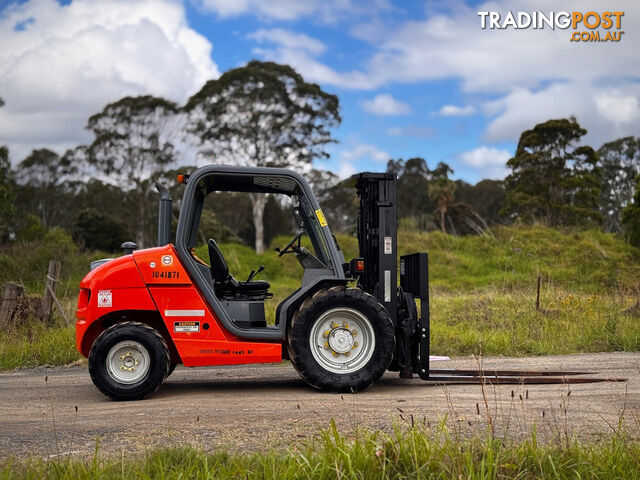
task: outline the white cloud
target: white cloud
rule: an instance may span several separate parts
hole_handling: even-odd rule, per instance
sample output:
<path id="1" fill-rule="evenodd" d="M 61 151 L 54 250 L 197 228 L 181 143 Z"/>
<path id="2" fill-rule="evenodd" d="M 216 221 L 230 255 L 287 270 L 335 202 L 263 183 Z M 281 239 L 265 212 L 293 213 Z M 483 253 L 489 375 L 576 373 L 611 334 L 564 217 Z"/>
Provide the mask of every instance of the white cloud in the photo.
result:
<path id="1" fill-rule="evenodd" d="M 203 9 L 214 13 L 223 18 L 249 14 L 281 20 L 290 20 L 309 15 L 314 12 L 315 8 L 314 2 L 303 2 L 296 0 L 282 0 L 274 1 L 252 0 L 201 0 L 200 4 Z"/>
<path id="2" fill-rule="evenodd" d="M 475 109 L 472 105 L 461 107 L 454 105 L 445 105 L 439 110 L 439 114 L 443 116 L 467 116 L 471 115 L 475 113 Z"/>
<path id="3" fill-rule="evenodd" d="M 340 179 L 345 179 L 351 177 L 357 171 L 353 164 L 347 161 L 342 161 L 339 165 L 338 169 L 336 173 Z"/>
<path id="4" fill-rule="evenodd" d="M 269 42 L 287 48 L 305 50 L 313 54 L 320 54 L 326 50 L 326 46 L 320 41 L 304 34 L 296 33 L 280 28 L 273 29 L 262 29 L 254 32 L 247 35 L 248 38 L 253 39 L 259 42 Z"/>
<path id="5" fill-rule="evenodd" d="M 340 155 L 341 159 L 349 162 L 361 159 L 368 160 L 372 160 L 379 163 L 387 162 L 391 157 L 387 152 L 379 149 L 375 146 L 370 144 L 357 144 L 349 150 L 343 150 Z"/>
<path id="6" fill-rule="evenodd" d="M 618 43 L 578 44 L 569 42 L 569 30 L 513 30 L 494 31 L 481 29 L 477 10 L 519 11 L 556 10 L 557 4 L 552 0 L 537 2 L 530 0 L 500 0 L 469 7 L 456 1 L 451 7 L 434 11 L 424 20 L 411 20 L 388 32 L 384 40 L 379 42 L 377 52 L 358 70 L 341 72 L 328 67 L 320 68 L 312 56 L 289 57 L 296 68 L 300 68 L 303 74 L 310 74 L 304 69 L 309 67 L 312 74 L 321 73 L 315 80 L 350 88 L 376 88 L 389 83 L 459 78 L 465 90 L 484 92 L 506 92 L 515 85 L 531 88 L 551 79 L 586 80 L 608 75 L 632 76 L 640 74 L 640 64 L 637 60 L 635 44 L 629 36 Z M 623 20 L 624 29 L 631 32 L 640 28 L 640 16 L 627 15 Z M 564 10 L 584 10 L 591 7 L 582 1 L 574 0 L 562 5 Z M 635 1 L 622 0 L 616 8 L 632 11 Z M 354 35 L 361 37 L 361 32 L 355 28 Z"/>
<path id="7" fill-rule="evenodd" d="M 558 83 L 541 90 L 535 91 L 523 88 L 515 88 L 507 95 L 486 105 L 484 110 L 494 117 L 487 126 L 485 137 L 488 142 L 511 141 L 517 140 L 522 131 L 533 128 L 536 124 L 552 118 L 566 118 L 573 115 L 588 132 L 582 140 L 596 148 L 606 141 L 630 135 L 638 135 L 638 123 L 640 119 L 640 109 L 637 102 L 640 97 L 640 83 L 625 83 L 615 87 L 595 86 L 585 82 Z"/>
<path id="8" fill-rule="evenodd" d="M 391 127 L 387 129 L 387 133 L 392 136 L 403 136 L 423 138 L 427 138 L 436 136 L 437 132 L 434 128 L 424 125 L 406 125 L 408 126 L 396 127 Z"/>
<path id="9" fill-rule="evenodd" d="M 504 165 L 509 158 L 511 158 L 511 154 L 508 150 L 495 148 L 493 147 L 481 146 L 471 150 L 460 154 L 460 159 L 466 164 L 473 167 L 482 167 L 489 166 Z"/>
<path id="10" fill-rule="evenodd" d="M 58 150 L 87 141 L 89 136 L 83 129 L 89 116 L 100 111 L 105 104 L 128 95 L 154 94 L 182 103 L 209 79 L 217 77 L 220 73 L 211 58 L 212 44 L 188 26 L 182 3 L 172 0 L 105 0 L 100 2 L 77 0 L 63 7 L 56 0 L 32 0 L 5 7 L 0 18 L 0 93 L 7 105 L 0 110 L 0 144 L 8 143 L 13 161 L 20 160 L 32 147 L 45 146 Z M 16 25 L 29 20 L 24 29 L 15 29 Z"/>
<path id="11" fill-rule="evenodd" d="M 571 29 L 514 29 L 495 31 L 481 29 L 477 11 L 557 11 L 557 2 L 550 0 L 496 0 L 470 6 L 455 1 L 451 6 L 440 2 L 437 8 L 425 7 L 426 18 L 406 21 L 395 29 L 389 27 L 382 36 L 376 34 L 375 21 L 351 28 L 352 35 L 370 40 L 376 49 L 375 53 L 359 67 L 341 71 L 327 66 L 310 52 L 282 48 L 262 51 L 266 58 L 291 64 L 310 80 L 343 88 L 372 89 L 395 83 L 412 83 L 446 79 L 458 80 L 463 90 L 482 95 L 498 96 L 498 100 L 484 107 L 484 113 L 493 118 L 485 134 L 485 139 L 516 141 L 523 127 L 530 128 L 538 121 L 575 114 L 595 140 L 617 138 L 608 135 L 629 134 L 632 123 L 639 121 L 640 97 L 636 92 L 640 84 L 640 63 L 637 56 L 637 43 L 631 35 L 640 29 L 640 15 L 632 15 L 637 9 L 637 1 L 619 0 L 615 9 L 627 12 L 621 21 L 625 35 L 619 43 L 570 43 Z M 562 5 L 562 10 L 573 11 L 603 10 L 595 1 L 569 0 Z M 439 114 L 472 114 L 472 108 L 448 105 Z M 527 103 L 518 105 L 513 101 L 522 97 Z M 609 94 L 611 81 L 618 91 Z"/>
<path id="12" fill-rule="evenodd" d="M 235 17 L 243 15 L 252 15 L 268 20 L 294 20 L 304 17 L 312 17 L 314 21 L 319 21 L 331 23 L 350 18 L 362 16 L 369 16 L 377 12 L 388 10 L 392 8 L 387 0 L 378 0 L 361 4 L 347 0 L 215 0 L 197 0 L 197 4 L 204 10 L 214 13 L 222 18 Z"/>
<path id="13" fill-rule="evenodd" d="M 501 179 L 507 175 L 508 171 L 506 163 L 512 156 L 508 150 L 485 146 L 481 146 L 471 150 L 462 153 L 458 155 L 462 162 L 478 172 L 482 178 Z"/>
<path id="14" fill-rule="evenodd" d="M 598 112 L 613 123 L 617 125 L 631 124 L 637 122 L 640 117 L 640 110 L 638 98 L 637 96 L 621 94 L 620 92 L 615 90 L 610 92 L 604 92 L 594 98 Z"/>
<path id="15" fill-rule="evenodd" d="M 411 109 L 409 105 L 395 99 L 390 94 L 380 94 L 369 100 L 365 100 L 363 103 L 363 107 L 365 111 L 378 115 L 401 115 L 410 113 Z"/>
<path id="16" fill-rule="evenodd" d="M 290 65 L 303 75 L 306 80 L 324 84 L 348 88 L 370 89 L 376 87 L 376 82 L 365 72 L 355 70 L 348 72 L 338 72 L 315 58 L 315 55 L 307 49 L 295 47 L 286 46 L 272 38 L 265 38 L 263 40 L 274 44 L 274 48 L 257 48 L 253 50 L 253 53 L 266 60 Z"/>
<path id="17" fill-rule="evenodd" d="M 392 81 L 416 81 L 456 77 L 461 79 L 464 90 L 488 92 L 506 92 L 513 86 L 534 87 L 549 79 L 562 79 L 577 80 L 594 79 L 604 75 L 636 75 L 640 72 L 635 45 L 631 38 L 624 38 L 620 43 L 576 44 L 569 41 L 570 30 L 510 30 L 494 31 L 481 29 L 477 10 L 514 11 L 557 10 L 557 2 L 550 0 L 535 2 L 531 0 L 501 0 L 468 7 L 456 2 L 448 12 L 436 13 L 421 21 L 408 21 L 391 34 L 371 60 L 367 68 L 380 84 Z M 629 15 L 623 19 L 624 30 L 629 32 L 640 28 L 640 17 Z M 563 10 L 584 10 L 592 7 L 582 1 L 574 0 L 563 4 Z M 636 4 L 630 0 L 623 0 L 616 6 L 621 10 L 633 11 Z M 602 8 L 593 6 L 598 11 Z"/>

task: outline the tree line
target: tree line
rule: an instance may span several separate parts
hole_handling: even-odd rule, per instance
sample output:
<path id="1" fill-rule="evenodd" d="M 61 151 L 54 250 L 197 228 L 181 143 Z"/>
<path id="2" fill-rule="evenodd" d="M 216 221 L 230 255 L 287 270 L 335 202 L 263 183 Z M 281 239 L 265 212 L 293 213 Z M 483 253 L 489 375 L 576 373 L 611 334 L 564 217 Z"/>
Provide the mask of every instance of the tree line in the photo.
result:
<path id="1" fill-rule="evenodd" d="M 336 232 L 353 232 L 358 203 L 351 180 L 341 180 L 332 172 L 312 169 L 311 160 L 327 157 L 325 146 L 335 141 L 331 132 L 341 122 L 338 98 L 307 82 L 291 67 L 270 62 L 253 61 L 243 67 L 230 70 L 217 79 L 208 82 L 182 106 L 154 96 L 126 97 L 109 104 L 88 119 L 86 128 L 94 135 L 90 144 L 78 146 L 60 155 L 46 148 L 34 150 L 13 169 L 9 163 L 7 147 L 0 147 L 0 243 L 38 240 L 48 228 L 60 227 L 71 233 L 78 244 L 90 249 L 117 250 L 121 242 L 134 238 L 140 247 L 153 245 L 158 217 L 153 185 L 157 182 L 173 185 L 176 172 L 192 171 L 197 163 L 221 163 L 248 166 L 272 166 L 292 168 L 305 172 Z M 506 163 L 511 172 L 503 181 L 483 180 L 474 185 L 450 178 L 454 171 L 443 161 L 431 168 L 425 158 L 389 159 L 386 170 L 398 177 L 398 216 L 402 226 L 420 230 L 436 230 L 458 235 L 482 233 L 489 225 L 539 221 L 551 226 L 599 227 L 611 232 L 624 232 L 632 243 L 640 247 L 640 201 L 637 178 L 640 173 L 640 138 L 628 137 L 606 143 L 597 150 L 580 142 L 586 131 L 574 118 L 549 120 L 522 133 L 514 156 Z M 253 245 L 260 253 L 275 235 L 294 228 L 289 212 L 272 196 L 219 192 L 214 195 L 215 208 L 205 211 L 202 221 L 203 236 Z M 176 218 L 183 186 L 174 188 Z"/>

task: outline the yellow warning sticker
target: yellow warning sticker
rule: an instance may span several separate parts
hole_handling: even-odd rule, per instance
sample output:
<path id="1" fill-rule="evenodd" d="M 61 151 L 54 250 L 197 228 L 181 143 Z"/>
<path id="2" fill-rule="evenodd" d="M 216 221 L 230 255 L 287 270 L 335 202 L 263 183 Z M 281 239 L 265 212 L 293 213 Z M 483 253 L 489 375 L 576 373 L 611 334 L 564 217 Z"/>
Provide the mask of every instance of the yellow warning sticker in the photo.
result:
<path id="1" fill-rule="evenodd" d="M 327 223 L 324 215 L 321 209 L 319 209 L 315 211 L 315 212 L 321 227 L 323 227 L 327 226 Z"/>

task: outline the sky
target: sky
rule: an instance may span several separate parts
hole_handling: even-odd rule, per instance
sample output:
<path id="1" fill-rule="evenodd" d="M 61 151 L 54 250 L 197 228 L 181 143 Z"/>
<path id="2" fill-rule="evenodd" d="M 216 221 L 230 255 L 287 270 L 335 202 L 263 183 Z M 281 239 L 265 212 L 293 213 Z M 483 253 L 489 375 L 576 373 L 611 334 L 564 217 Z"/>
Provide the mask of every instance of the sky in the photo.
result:
<path id="1" fill-rule="evenodd" d="M 183 103 L 208 80 L 255 59 L 291 64 L 307 80 L 340 97 L 342 123 L 333 133 L 338 143 L 328 146 L 329 160 L 317 160 L 314 166 L 330 170 L 344 177 L 359 171 L 384 171 L 388 159 L 423 157 L 432 168 L 442 161 L 453 167 L 455 177 L 474 183 L 485 178 L 502 179 L 508 172 L 504 164 L 514 153 L 520 133 L 548 119 L 574 116 L 588 132 L 583 141 L 595 148 L 622 136 L 640 135 L 640 6 L 639 2 L 498 0 L 489 2 L 393 0 L 30 0 L 17 2 L 0 0 L 0 96 L 7 104 L 0 109 L 0 144 L 9 145 L 11 162 L 18 163 L 34 148 L 49 148 L 59 153 L 92 140 L 85 127 L 88 117 L 123 96 L 152 94 Z M 498 12 L 503 22 L 508 12 L 624 11 L 618 31 L 624 31 L 619 42 L 570 42 L 571 29 L 482 29 L 480 11 Z"/>

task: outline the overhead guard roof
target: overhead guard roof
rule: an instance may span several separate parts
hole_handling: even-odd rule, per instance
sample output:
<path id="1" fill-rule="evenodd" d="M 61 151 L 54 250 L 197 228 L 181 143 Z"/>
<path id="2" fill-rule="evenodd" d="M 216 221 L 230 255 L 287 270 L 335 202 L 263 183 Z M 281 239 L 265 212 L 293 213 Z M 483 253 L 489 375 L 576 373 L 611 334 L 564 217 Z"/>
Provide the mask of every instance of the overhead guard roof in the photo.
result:
<path id="1" fill-rule="evenodd" d="M 291 170 L 276 168 L 244 167 L 235 167 L 213 165 L 203 168 L 207 170 L 199 175 L 198 185 L 207 194 L 217 191 L 231 191 L 265 193 L 277 193 L 289 195 L 301 193 L 301 185 L 306 183 L 303 178 Z"/>

